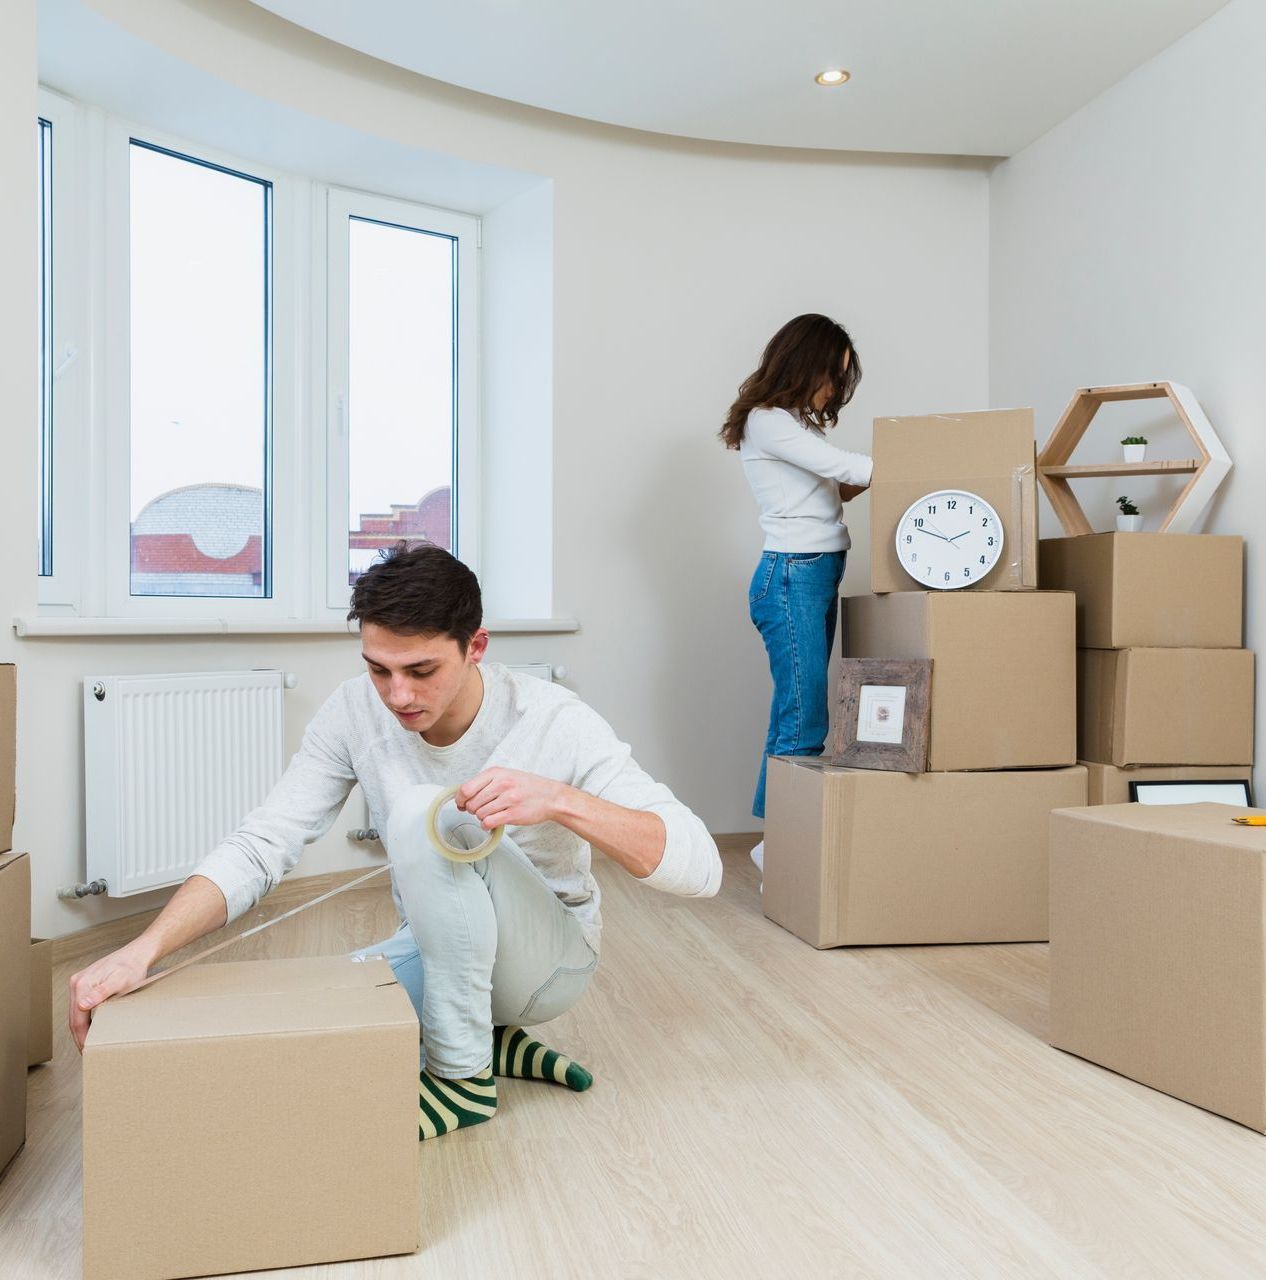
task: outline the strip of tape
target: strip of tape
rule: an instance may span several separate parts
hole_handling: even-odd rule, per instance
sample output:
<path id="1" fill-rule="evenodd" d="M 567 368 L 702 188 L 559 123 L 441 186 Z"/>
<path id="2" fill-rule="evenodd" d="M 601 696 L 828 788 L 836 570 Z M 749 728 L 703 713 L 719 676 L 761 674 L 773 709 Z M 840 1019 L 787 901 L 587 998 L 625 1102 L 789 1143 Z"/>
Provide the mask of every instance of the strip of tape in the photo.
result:
<path id="1" fill-rule="evenodd" d="M 221 942 L 171 967 L 149 976 L 131 990 L 138 991 L 249 937 L 256 935 L 341 894 L 358 887 L 389 869 L 388 863 L 305 902 L 282 914 Z M 441 835 L 438 826 L 439 812 L 454 796 L 459 788 L 454 786 L 438 792 L 429 805 L 425 822 L 428 837 L 434 848 L 450 861 L 468 864 L 487 856 L 498 846 L 504 833 L 504 826 L 498 826 L 489 833 L 489 838 L 475 849 L 466 849 L 450 845 Z"/>

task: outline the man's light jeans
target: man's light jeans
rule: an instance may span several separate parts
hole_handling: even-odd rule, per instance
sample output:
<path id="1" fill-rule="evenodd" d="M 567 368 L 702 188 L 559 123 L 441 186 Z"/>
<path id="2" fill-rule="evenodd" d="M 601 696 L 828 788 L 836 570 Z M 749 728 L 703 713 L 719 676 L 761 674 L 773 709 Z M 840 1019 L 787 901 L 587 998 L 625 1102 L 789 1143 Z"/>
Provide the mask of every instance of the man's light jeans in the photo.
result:
<path id="1" fill-rule="evenodd" d="M 406 919 L 394 935 L 353 954 L 385 956 L 415 1006 L 422 1028 L 421 1064 L 437 1077 L 462 1078 L 478 1074 L 491 1063 L 493 1025 L 540 1024 L 559 1016 L 577 1002 L 586 989 L 599 960 L 577 922 L 523 852 L 506 836 L 489 856 L 472 863 L 453 863 L 432 847 L 426 831 L 426 817 L 437 788 L 421 784 L 404 791 L 392 809 L 385 841 Z M 438 825 L 449 845 L 474 849 L 489 836 L 476 819 L 449 804 L 441 813 Z"/>

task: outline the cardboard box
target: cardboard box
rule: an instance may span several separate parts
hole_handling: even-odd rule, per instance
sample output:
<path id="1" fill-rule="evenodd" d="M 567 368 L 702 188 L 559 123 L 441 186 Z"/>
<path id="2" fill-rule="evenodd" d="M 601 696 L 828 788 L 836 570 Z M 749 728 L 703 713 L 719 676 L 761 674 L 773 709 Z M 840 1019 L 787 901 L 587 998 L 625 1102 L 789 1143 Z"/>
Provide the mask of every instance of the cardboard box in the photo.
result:
<path id="1" fill-rule="evenodd" d="M 1164 807 L 1121 805 L 1059 812 L 1052 816 L 1050 990 L 1050 1043 L 1136 1080 L 1261 1131 L 1266 1131 L 1266 939 L 1266 829 L 1235 826 L 1229 806 L 1201 804 Z"/>
<path id="2" fill-rule="evenodd" d="M 196 965 L 137 992 L 109 1001 L 95 1013 L 83 1056 L 84 1280 L 152 1280 L 305 1265 L 413 1252 L 419 1241 L 417 1090 L 419 1028 L 413 1007 L 385 961 L 335 957 Z"/>
<path id="3" fill-rule="evenodd" d="M 27 1066 L 33 1066 L 51 1060 L 53 1053 L 52 979 L 52 939 L 32 939 L 29 951 L 30 975 L 30 1004 Z"/>
<path id="4" fill-rule="evenodd" d="M 1117 765 L 1250 765 L 1253 760 L 1254 730 L 1254 659 L 1251 650 L 1178 649 L 1146 648 L 1119 650 L 1079 649 L 1078 654 L 1079 717 L 1079 759 Z"/>
<path id="5" fill-rule="evenodd" d="M 6 1167 L 24 1144 L 26 1133 L 26 1103 L 30 982 L 28 970 L 30 947 L 30 861 L 25 853 L 0 853 L 0 1024 L 0 1172 Z"/>
<path id="6" fill-rule="evenodd" d="M 1087 777 L 1083 768 L 1005 772 L 908 774 L 839 768 L 815 757 L 774 757 L 769 760 L 762 904 L 766 916 L 817 948 L 856 945 L 971 943 L 1045 940 L 1048 935 L 1048 828 L 1051 809 L 1084 804 Z"/>
<path id="7" fill-rule="evenodd" d="M 1078 646 L 1088 648 L 1176 647 L 1207 648 L 1239 648 L 1243 642 L 1243 539 L 1233 536 L 1138 533 L 1107 533 L 1043 540 L 1039 546 L 1039 579 L 1044 588 L 1073 591 L 1078 601 Z"/>
<path id="8" fill-rule="evenodd" d="M 982 581 L 967 590 L 1011 591 L 1037 588 L 1037 503 L 1033 411 L 1027 408 L 979 412 L 875 419 L 873 437 L 874 478 L 870 492 L 871 588 L 878 593 L 920 590 L 921 585 L 908 575 L 897 558 L 895 541 L 898 525 L 909 506 L 931 492 L 954 488 L 978 494 L 994 507 L 1004 528 L 1004 550 L 998 563 Z"/>
<path id="9" fill-rule="evenodd" d="M 1248 766 L 1138 766 L 1127 768 L 1087 761 L 1080 761 L 1087 768 L 1088 784 L 1088 804 L 1093 806 L 1129 803 L 1131 799 L 1129 785 L 1130 781 L 1218 781 L 1237 780 L 1252 781 L 1252 768 Z"/>
<path id="10" fill-rule="evenodd" d="M 15 811 L 16 779 L 16 667 L 12 664 L 0 664 L 0 853 L 11 850 Z"/>
<path id="11" fill-rule="evenodd" d="M 1075 602 L 1071 593 L 902 592 L 883 596 L 848 597 L 842 602 L 841 643 L 845 657 L 932 659 L 929 770 L 936 771 L 1072 766 L 1077 760 Z"/>

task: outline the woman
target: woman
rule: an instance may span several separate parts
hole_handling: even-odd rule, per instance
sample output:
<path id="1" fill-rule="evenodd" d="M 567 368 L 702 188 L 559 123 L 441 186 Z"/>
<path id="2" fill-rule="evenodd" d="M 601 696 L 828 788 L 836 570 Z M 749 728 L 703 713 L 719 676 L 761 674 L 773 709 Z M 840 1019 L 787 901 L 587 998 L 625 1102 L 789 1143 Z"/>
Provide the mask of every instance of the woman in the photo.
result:
<path id="1" fill-rule="evenodd" d="M 867 455 L 840 451 L 825 440 L 825 430 L 836 425 L 841 408 L 850 401 L 863 372 L 848 331 L 826 316 L 807 313 L 782 326 L 766 347 L 758 369 L 742 384 L 720 435 L 727 447 L 738 450 L 759 507 L 766 542 L 749 590 L 749 614 L 764 639 L 774 685 L 769 727 L 753 805 L 753 816 L 764 819 L 767 756 L 772 755 L 822 755 L 828 726 L 827 668 L 836 628 L 837 597 L 850 540 L 841 505 L 869 487 L 873 462 Z M 752 850 L 752 858 L 763 871 L 763 841 Z"/>

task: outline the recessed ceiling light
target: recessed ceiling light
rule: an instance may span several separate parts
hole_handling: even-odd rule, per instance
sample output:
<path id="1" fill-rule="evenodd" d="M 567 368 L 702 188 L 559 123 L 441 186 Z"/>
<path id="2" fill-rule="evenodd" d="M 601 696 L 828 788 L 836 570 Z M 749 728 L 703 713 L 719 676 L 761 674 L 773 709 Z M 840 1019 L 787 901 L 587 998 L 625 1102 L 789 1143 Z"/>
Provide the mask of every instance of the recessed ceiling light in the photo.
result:
<path id="1" fill-rule="evenodd" d="M 829 69 L 818 73 L 815 77 L 816 83 L 823 86 L 832 87 L 846 83 L 851 77 L 851 73 L 842 69 Z"/>

